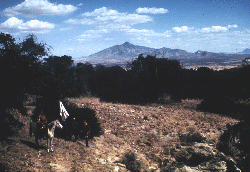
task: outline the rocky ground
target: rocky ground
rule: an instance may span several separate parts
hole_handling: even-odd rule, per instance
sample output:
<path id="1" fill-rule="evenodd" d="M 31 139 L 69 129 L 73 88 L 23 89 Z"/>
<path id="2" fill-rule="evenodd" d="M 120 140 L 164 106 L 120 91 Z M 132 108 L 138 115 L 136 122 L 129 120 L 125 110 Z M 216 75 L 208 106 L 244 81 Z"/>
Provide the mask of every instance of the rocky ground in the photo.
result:
<path id="1" fill-rule="evenodd" d="M 14 116 L 26 125 L 17 134 L 6 141 L 0 143 L 0 169 L 8 171 L 128 171 L 126 168 L 124 154 L 129 153 L 136 155 L 136 164 L 140 164 L 140 171 L 225 171 L 228 169 L 237 169 L 234 160 L 216 149 L 219 137 L 226 128 L 226 124 L 234 124 L 239 121 L 217 114 L 200 112 L 196 111 L 196 106 L 201 101 L 193 100 L 185 100 L 181 103 L 175 104 L 152 104 L 143 106 L 101 102 L 96 98 L 87 97 L 89 98 L 79 98 L 67 99 L 72 103 L 80 107 L 87 107 L 95 110 L 104 134 L 91 140 L 87 149 L 84 142 L 80 140 L 76 142 L 66 141 L 60 138 L 55 138 L 54 143 L 54 152 L 47 153 L 46 148 L 46 141 L 42 141 L 39 151 L 35 145 L 34 137 L 30 138 L 28 132 L 30 116 L 25 117 L 13 110 Z M 29 115 L 35 107 L 29 106 Z"/>

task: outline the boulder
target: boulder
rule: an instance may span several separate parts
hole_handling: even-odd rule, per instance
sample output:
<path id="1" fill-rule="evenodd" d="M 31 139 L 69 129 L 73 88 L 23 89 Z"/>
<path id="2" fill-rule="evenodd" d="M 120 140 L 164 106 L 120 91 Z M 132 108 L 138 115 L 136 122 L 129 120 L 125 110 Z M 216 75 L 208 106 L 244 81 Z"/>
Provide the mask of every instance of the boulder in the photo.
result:
<path id="1" fill-rule="evenodd" d="M 204 162 L 214 159 L 217 154 L 216 155 L 216 150 L 211 146 L 210 146 L 206 143 L 195 143 L 191 146 L 183 146 L 179 149 L 176 149 L 173 153 L 172 151 L 172 156 L 174 156 L 177 162 L 186 164 L 187 165 L 192 166 L 196 166 Z"/>
<path id="2" fill-rule="evenodd" d="M 199 171 L 195 170 L 188 166 L 184 165 L 184 166 L 177 168 L 176 168 L 172 171 L 177 172 L 197 172 Z"/>
<path id="3" fill-rule="evenodd" d="M 227 170 L 227 165 L 225 161 L 217 161 L 219 162 L 215 161 L 216 162 L 212 161 L 208 161 L 210 162 L 205 162 L 198 166 L 198 170 L 201 171 L 213 171 L 222 172 L 226 172 Z"/>
<path id="4" fill-rule="evenodd" d="M 180 140 L 184 143 L 192 143 L 196 142 L 203 143 L 206 139 L 206 138 L 203 134 L 196 132 L 189 132 L 185 133 L 179 135 Z"/>

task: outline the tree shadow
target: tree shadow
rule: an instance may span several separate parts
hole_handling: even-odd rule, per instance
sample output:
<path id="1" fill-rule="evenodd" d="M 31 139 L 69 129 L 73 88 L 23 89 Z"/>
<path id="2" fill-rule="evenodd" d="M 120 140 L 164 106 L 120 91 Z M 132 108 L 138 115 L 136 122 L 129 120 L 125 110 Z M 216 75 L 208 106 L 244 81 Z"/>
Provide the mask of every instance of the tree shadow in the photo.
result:
<path id="1" fill-rule="evenodd" d="M 37 150 L 42 149 L 46 149 L 46 147 L 42 145 L 37 146 L 35 143 L 27 140 L 20 140 L 21 142 L 22 143 L 32 148 Z"/>

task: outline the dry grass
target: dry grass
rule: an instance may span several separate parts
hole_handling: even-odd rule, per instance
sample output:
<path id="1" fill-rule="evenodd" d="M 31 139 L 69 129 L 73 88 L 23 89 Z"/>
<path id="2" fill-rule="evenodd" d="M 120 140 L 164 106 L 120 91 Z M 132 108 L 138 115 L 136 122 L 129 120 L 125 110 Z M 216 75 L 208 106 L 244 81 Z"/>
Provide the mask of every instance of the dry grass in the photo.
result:
<path id="1" fill-rule="evenodd" d="M 143 164 L 142 169 L 147 171 L 159 169 L 160 164 L 171 160 L 171 151 L 177 147 L 181 147 L 183 143 L 180 140 L 179 135 L 189 132 L 195 133 L 199 133 L 206 138 L 207 142 L 215 146 L 220 135 L 226 127 L 226 123 L 233 124 L 239 122 L 228 117 L 210 113 L 199 112 L 194 109 L 200 101 L 196 100 L 185 100 L 181 103 L 169 105 L 155 104 L 145 106 L 114 103 L 100 102 L 98 98 L 86 97 L 88 98 L 73 98 L 68 100 L 80 107 L 84 106 L 95 110 L 100 123 L 103 130 L 104 134 L 99 137 L 95 137 L 90 143 L 90 147 L 86 148 L 82 142 L 75 142 L 67 141 L 57 138 L 55 140 L 55 152 L 49 154 L 44 150 L 39 151 L 35 149 L 30 145 L 24 143 L 29 143 L 34 142 L 34 138 L 31 139 L 27 137 L 26 129 L 28 127 L 25 121 L 26 127 L 20 132 L 19 137 L 12 138 L 13 142 L 7 151 L 3 150 L 4 144 L 0 145 L 1 151 L 1 155 L 0 162 L 6 166 L 11 170 L 20 171 L 55 170 L 64 171 L 113 171 L 118 169 L 126 172 L 125 165 L 121 163 L 124 154 L 128 152 L 132 152 L 136 154 L 137 160 Z"/>
<path id="2" fill-rule="evenodd" d="M 207 67 L 209 68 L 217 71 L 222 70 L 235 68 L 241 65 L 240 62 L 239 64 L 231 65 L 214 65 L 216 64 L 212 65 L 202 65 L 188 66 L 184 67 L 184 68 L 189 69 L 197 69 L 201 67 Z"/>

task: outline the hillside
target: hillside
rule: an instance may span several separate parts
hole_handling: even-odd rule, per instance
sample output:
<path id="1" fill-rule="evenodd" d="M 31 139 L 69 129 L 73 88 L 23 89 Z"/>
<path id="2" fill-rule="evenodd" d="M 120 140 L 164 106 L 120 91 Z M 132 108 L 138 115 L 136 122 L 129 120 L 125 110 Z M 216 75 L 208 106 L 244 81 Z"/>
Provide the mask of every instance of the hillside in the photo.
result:
<path id="1" fill-rule="evenodd" d="M 240 53 L 216 53 L 198 50 L 197 52 L 193 53 L 188 52 L 184 50 L 176 49 L 172 49 L 164 47 L 159 49 L 151 48 L 143 46 L 134 45 L 128 42 L 126 42 L 120 45 L 116 45 L 91 55 L 87 57 L 75 59 L 75 63 L 83 62 L 82 63 L 88 62 L 92 64 L 116 65 L 124 66 L 128 63 L 132 62 L 136 58 L 137 58 L 139 54 L 143 54 L 145 56 L 150 55 L 154 55 L 159 58 L 167 58 L 180 61 L 180 62 L 184 67 L 215 66 L 213 65 L 222 66 L 236 66 L 240 65 L 245 58 L 249 56 L 246 52 L 247 50 Z"/>
<path id="2" fill-rule="evenodd" d="M 227 159 L 224 154 L 219 152 L 216 148 L 219 136 L 223 133 L 227 123 L 234 124 L 239 121 L 212 113 L 197 112 L 195 109 L 199 101 L 193 100 L 185 100 L 179 104 L 153 104 L 145 106 L 101 102 L 96 98 L 76 98 L 68 100 L 80 107 L 84 104 L 85 107 L 95 110 L 104 134 L 91 140 L 89 148 L 86 148 L 83 141 L 71 142 L 73 141 L 66 141 L 60 138 L 54 138 L 54 153 L 47 153 L 44 146 L 46 145 L 44 140 L 40 150 L 35 150 L 34 137 L 29 139 L 28 131 L 30 116 L 23 117 L 20 113 L 13 111 L 14 116 L 26 125 L 18 134 L 7 141 L 0 144 L 0 168 L 10 171 L 111 171 L 126 171 L 126 167 L 122 162 L 124 153 L 131 151 L 137 156 L 137 161 L 144 165 L 140 168 L 147 171 L 154 170 L 162 170 L 168 166 L 182 164 L 186 159 L 189 166 L 181 166 L 180 168 L 191 170 L 205 169 L 207 168 L 220 169 L 225 171 L 226 167 Z M 35 106 L 29 106 L 29 115 L 31 115 Z M 204 157 L 198 161 L 191 158 L 195 158 Z M 194 140 L 187 140 L 191 138 Z"/>
<path id="3" fill-rule="evenodd" d="M 246 49 L 241 52 L 238 53 L 245 54 L 250 54 L 250 49 L 248 48 Z"/>

